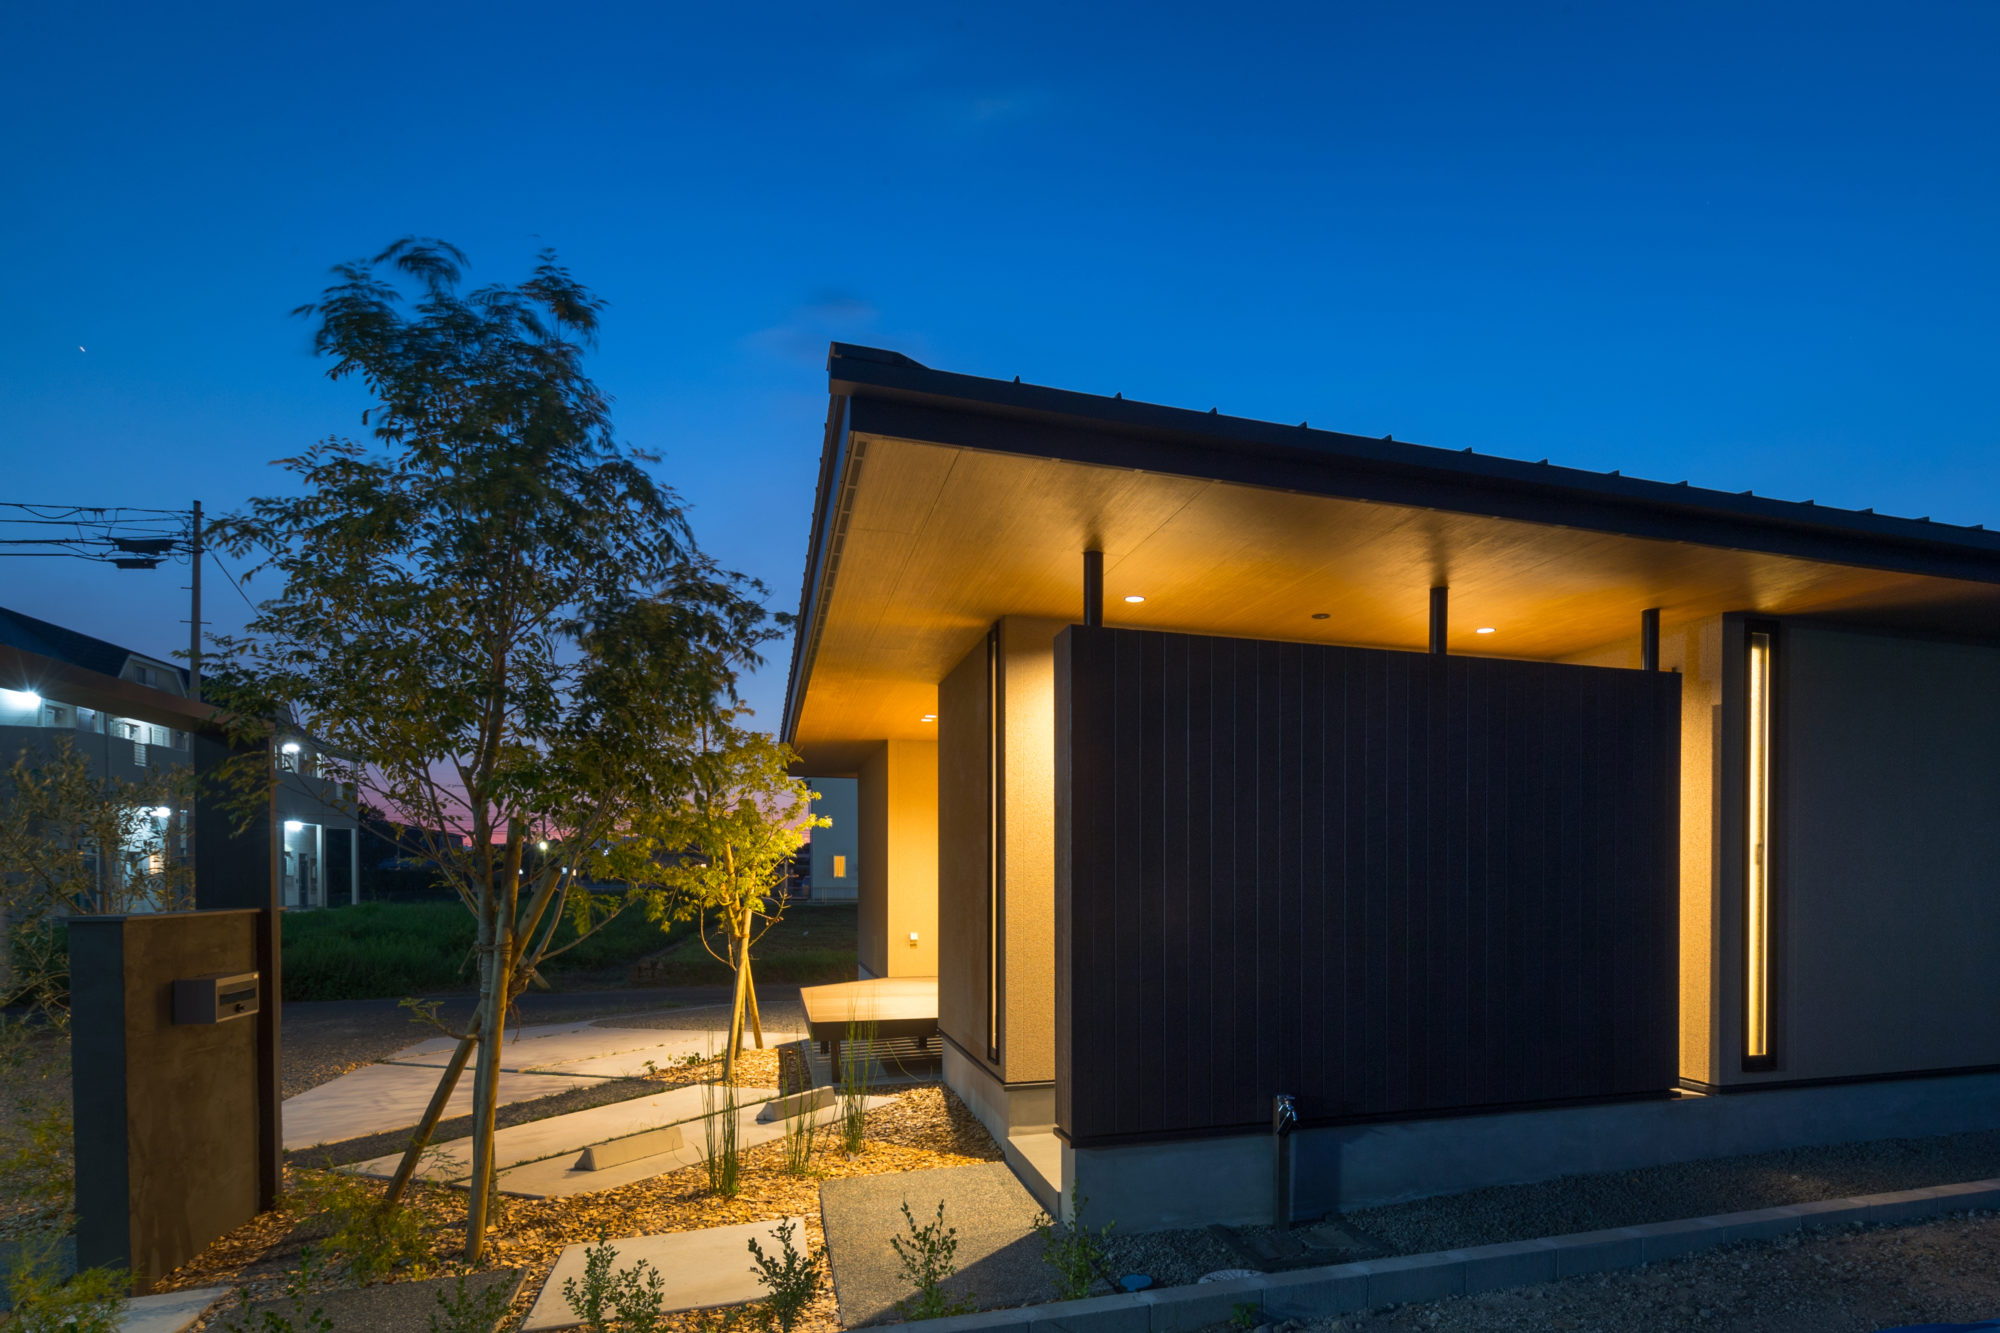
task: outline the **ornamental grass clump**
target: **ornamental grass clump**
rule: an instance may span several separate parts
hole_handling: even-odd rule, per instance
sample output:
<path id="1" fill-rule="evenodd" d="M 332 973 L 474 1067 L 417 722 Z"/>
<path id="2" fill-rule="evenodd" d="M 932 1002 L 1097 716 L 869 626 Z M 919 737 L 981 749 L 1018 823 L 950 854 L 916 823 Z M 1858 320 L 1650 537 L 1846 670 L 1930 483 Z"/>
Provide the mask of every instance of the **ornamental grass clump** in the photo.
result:
<path id="1" fill-rule="evenodd" d="M 861 1152 L 865 1145 L 865 1118 L 873 1071 L 876 1028 L 874 1023 L 860 1024 L 850 1018 L 842 1045 L 838 1100 L 840 1129 L 844 1151 L 851 1154 Z"/>
<path id="2" fill-rule="evenodd" d="M 739 1142 L 740 1126 L 736 1090 L 733 1084 L 712 1079 L 703 1085 L 704 1115 L 703 1119 L 706 1155 L 704 1163 L 710 1190 L 722 1198 L 733 1198 L 741 1190 L 742 1166 Z"/>

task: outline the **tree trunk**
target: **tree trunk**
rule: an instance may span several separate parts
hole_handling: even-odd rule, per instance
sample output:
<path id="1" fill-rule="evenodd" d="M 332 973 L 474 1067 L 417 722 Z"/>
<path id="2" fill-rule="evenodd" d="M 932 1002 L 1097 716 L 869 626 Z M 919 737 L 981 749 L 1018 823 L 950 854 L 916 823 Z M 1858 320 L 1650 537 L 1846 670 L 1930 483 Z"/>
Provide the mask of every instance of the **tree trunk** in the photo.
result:
<path id="1" fill-rule="evenodd" d="M 384 1207 L 392 1206 L 400 1200 L 453 1092 L 474 1047 L 478 1044 L 483 1014 L 475 1013 L 468 1035 L 461 1039 L 446 1067 L 422 1119 L 416 1129 L 384 1197 Z"/>
<path id="2" fill-rule="evenodd" d="M 743 963 L 743 969 L 746 979 L 745 987 L 748 1017 L 755 1037 L 756 1049 L 765 1050 L 764 1037 L 761 1026 L 761 1019 L 755 992 L 754 976 L 751 971 L 751 964 L 748 954 L 748 939 L 746 935 Z"/>
<path id="3" fill-rule="evenodd" d="M 468 1210 L 465 1258 L 470 1265 L 480 1262 L 488 1220 L 500 1055 L 503 1035 L 505 984 L 497 919 L 481 921 L 482 951 L 481 1029 L 483 1034 L 475 1074 L 472 1136 L 472 1170 L 468 1185 Z"/>
<path id="4" fill-rule="evenodd" d="M 733 944 L 732 953 L 735 963 L 735 986 L 728 1046 L 726 1050 L 724 1076 L 725 1086 L 733 1087 L 735 1060 L 741 1044 L 746 988 L 748 979 L 747 958 L 747 935 L 739 932 Z M 732 921 L 732 925 L 740 924 Z"/>

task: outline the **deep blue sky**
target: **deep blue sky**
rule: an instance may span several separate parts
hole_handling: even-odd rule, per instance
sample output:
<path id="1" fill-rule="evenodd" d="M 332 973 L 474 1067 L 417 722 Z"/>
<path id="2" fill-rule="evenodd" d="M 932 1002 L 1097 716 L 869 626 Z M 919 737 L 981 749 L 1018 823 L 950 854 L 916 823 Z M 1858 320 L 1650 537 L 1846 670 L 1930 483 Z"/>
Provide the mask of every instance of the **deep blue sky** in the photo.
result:
<path id="1" fill-rule="evenodd" d="M 0 499 L 225 508 L 283 483 L 267 461 L 359 424 L 354 390 L 327 384 L 290 309 L 318 294 L 329 266 L 409 233 L 443 236 L 469 251 L 476 280 L 513 280 L 546 244 L 612 304 L 595 368 L 630 443 L 661 453 L 708 547 L 795 606 L 824 404 L 824 345 L 830 337 L 885 345 L 949 369 L 1532 458 L 1952 521 L 2000 522 L 2000 261 L 2000 4 L 1322 3 L 1296 6 L 1011 4 L 955 21 L 950 6 L 830 5 L 70 5 L 24 0 L 0 10 Z M 0 562 L 0 603 L 159 652 L 183 643 L 180 577 L 19 560 Z M 781 652 L 752 692 L 775 723 Z M 243 607 L 218 579 L 209 606 L 226 626 Z"/>

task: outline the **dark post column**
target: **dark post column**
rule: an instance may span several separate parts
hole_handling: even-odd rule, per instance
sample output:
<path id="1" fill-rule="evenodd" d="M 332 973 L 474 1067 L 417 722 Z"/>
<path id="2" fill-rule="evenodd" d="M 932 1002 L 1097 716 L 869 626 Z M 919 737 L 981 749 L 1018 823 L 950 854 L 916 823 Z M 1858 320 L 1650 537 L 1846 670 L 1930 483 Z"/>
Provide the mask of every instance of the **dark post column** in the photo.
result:
<path id="1" fill-rule="evenodd" d="M 1429 653 L 1443 655 L 1446 651 L 1446 639 L 1448 624 L 1448 587 L 1438 586 L 1430 589 Z"/>
<path id="2" fill-rule="evenodd" d="M 259 910 L 257 954 L 262 1000 L 257 1018 L 259 1117 L 260 1209 L 275 1208 L 282 1185 L 280 1066 L 281 952 L 279 842 L 270 742 L 235 747 L 224 736 L 198 731 L 191 736 L 192 755 L 198 786 L 194 838 L 196 906 L 200 910 L 249 908 Z M 251 813 L 240 808 L 241 793 L 228 785 L 225 767 L 233 756 L 245 756 L 268 783 Z"/>
<path id="3" fill-rule="evenodd" d="M 1101 627 L 1103 623 L 1103 552 L 1096 550 L 1086 550 L 1083 555 L 1083 624 L 1090 627 Z"/>
<path id="4" fill-rule="evenodd" d="M 1659 671 L 1659 644 L 1660 612 L 1658 608 L 1650 608 L 1642 612 L 1641 643 L 1641 669 L 1650 672 Z"/>

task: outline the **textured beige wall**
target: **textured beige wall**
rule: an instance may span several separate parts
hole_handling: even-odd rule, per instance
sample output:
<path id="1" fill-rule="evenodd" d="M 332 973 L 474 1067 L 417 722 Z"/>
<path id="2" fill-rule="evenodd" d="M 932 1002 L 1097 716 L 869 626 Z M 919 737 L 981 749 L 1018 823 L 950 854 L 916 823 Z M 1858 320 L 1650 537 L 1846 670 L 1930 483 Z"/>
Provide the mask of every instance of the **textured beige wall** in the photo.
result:
<path id="1" fill-rule="evenodd" d="M 989 1061 L 989 842 L 991 831 L 987 646 L 983 640 L 940 682 L 939 828 L 940 1025 L 970 1059 L 1006 1084 L 1045 1082 L 1054 1077 L 1054 773 L 1053 639 L 1066 622 L 1007 616 L 999 622 L 998 690 L 1002 718 L 1001 939 L 998 1006 L 1000 1061 Z"/>
<path id="2" fill-rule="evenodd" d="M 990 905 L 988 899 L 991 830 L 989 730 L 988 645 L 983 637 L 938 686 L 939 724 L 939 864 L 938 901 L 940 1026 L 943 1033 L 971 1058 L 984 1066 L 989 1036 L 987 978 Z"/>
<path id="3" fill-rule="evenodd" d="M 1720 726 L 1723 621 L 1720 616 L 1661 627 L 1660 668 L 1681 675 L 1679 998 L 1679 1071 L 1682 1078 L 1708 1083 L 1719 1082 L 1721 1057 L 1716 1015 L 1721 1012 L 1718 920 L 1720 909 L 1717 869 L 1716 742 Z M 1636 629 L 1632 637 L 1564 660 L 1584 665 L 1638 668 L 1642 650 Z"/>
<path id="4" fill-rule="evenodd" d="M 938 746 L 934 741 L 888 741 L 862 764 L 858 776 L 860 884 L 859 893 L 859 963 L 873 976 L 933 976 L 937 974 L 938 799 Z"/>
<path id="5" fill-rule="evenodd" d="M 1005 693 L 1004 793 L 1005 933 L 1003 1077 L 1008 1084 L 1051 1080 L 1054 1076 L 1054 638 L 1068 622 L 1009 616 L 1001 621 L 1002 682 Z"/>

